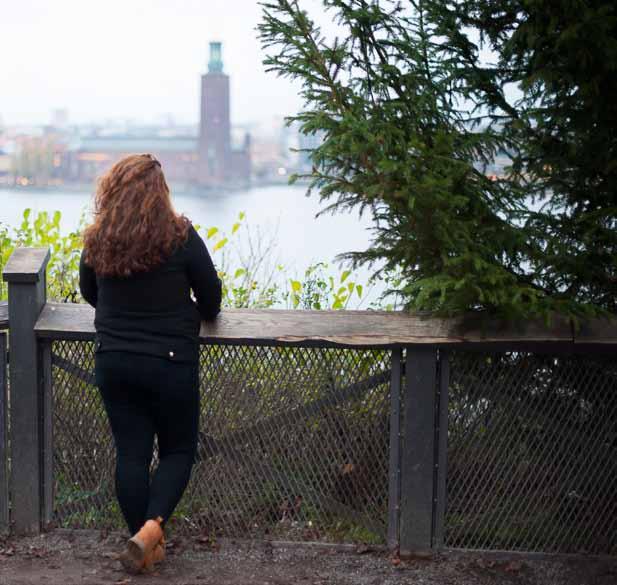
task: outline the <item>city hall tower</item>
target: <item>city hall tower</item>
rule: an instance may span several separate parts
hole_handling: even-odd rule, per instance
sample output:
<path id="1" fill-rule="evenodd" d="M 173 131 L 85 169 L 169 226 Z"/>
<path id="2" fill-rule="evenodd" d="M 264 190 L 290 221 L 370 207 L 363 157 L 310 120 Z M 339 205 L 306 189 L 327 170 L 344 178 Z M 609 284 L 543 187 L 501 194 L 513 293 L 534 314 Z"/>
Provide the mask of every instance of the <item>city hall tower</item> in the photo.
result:
<path id="1" fill-rule="evenodd" d="M 210 58 L 208 64 L 208 72 L 201 77 L 200 123 L 199 144 L 199 183 L 210 185 L 222 184 L 230 179 L 231 169 L 231 135 L 230 112 L 230 85 L 229 76 L 223 72 L 222 51 L 222 46 L 220 42 L 210 42 Z"/>

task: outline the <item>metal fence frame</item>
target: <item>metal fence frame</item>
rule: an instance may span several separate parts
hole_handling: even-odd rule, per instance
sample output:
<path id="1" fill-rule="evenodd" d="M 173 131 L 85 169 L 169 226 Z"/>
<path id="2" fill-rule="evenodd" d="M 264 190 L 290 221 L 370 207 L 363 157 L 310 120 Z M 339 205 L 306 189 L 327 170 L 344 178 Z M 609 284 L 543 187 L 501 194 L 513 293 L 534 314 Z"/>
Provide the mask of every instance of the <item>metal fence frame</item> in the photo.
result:
<path id="1" fill-rule="evenodd" d="M 395 334 L 372 344 L 369 327 L 348 347 L 387 349 L 391 351 L 389 433 L 388 513 L 387 542 L 390 549 L 398 548 L 402 554 L 435 551 L 443 548 L 446 517 L 446 498 L 450 353 L 453 347 L 474 351 L 521 351 L 595 355 L 614 352 L 617 345 L 617 328 L 612 324 L 602 323 L 594 327 L 585 326 L 576 336 L 568 324 L 559 324 L 548 333 L 537 328 L 515 335 L 498 327 L 490 340 L 476 327 L 472 343 L 454 329 L 443 331 L 443 322 L 419 323 L 420 333 L 399 337 Z M 52 340 L 93 340 L 90 309 L 47 304 L 45 297 L 45 269 L 50 252 L 40 249 L 19 249 L 5 267 L 4 278 L 9 284 L 9 299 L 11 360 L 10 381 L 11 387 L 20 389 L 11 403 L 12 525 L 16 533 L 37 533 L 51 521 L 53 507 L 52 365 L 59 363 L 52 353 Z M 331 338 L 294 336 L 291 331 L 284 337 L 270 339 L 269 344 L 299 347 L 347 347 L 346 338 L 334 333 Z M 246 345 L 265 345 L 259 338 L 248 335 L 237 339 L 214 338 L 211 343 Z M 364 311 L 361 316 L 349 315 L 355 319 L 371 319 L 374 312 Z M 74 374 L 91 380 L 91 373 L 73 368 Z M 90 321 L 87 328 L 77 322 L 83 317 Z M 69 309 L 76 322 L 67 317 Z"/>

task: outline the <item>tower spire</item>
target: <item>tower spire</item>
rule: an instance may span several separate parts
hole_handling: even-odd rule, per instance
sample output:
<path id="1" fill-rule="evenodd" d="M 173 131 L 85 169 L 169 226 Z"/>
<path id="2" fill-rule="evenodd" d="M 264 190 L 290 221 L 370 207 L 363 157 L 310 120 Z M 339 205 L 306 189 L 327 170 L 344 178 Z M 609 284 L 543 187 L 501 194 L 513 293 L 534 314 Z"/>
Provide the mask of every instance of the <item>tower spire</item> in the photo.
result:
<path id="1" fill-rule="evenodd" d="M 208 64 L 208 73 L 223 73 L 222 50 L 222 42 L 209 42 L 210 54 L 210 58 Z"/>

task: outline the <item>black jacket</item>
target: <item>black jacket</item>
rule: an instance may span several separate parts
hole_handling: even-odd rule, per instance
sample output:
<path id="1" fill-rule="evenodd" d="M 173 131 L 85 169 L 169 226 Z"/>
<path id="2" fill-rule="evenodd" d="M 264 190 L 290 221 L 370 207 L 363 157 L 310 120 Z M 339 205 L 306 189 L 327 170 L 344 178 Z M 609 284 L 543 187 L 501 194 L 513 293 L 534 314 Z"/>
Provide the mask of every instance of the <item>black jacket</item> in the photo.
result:
<path id="1" fill-rule="evenodd" d="M 149 272 L 137 273 L 127 278 L 98 277 L 92 268 L 84 262 L 83 253 L 80 262 L 80 290 L 85 300 L 95 308 L 96 351 L 124 351 L 159 356 L 175 361 L 193 361 L 198 359 L 200 322 L 213 320 L 220 311 L 222 288 L 221 282 L 204 242 L 191 225 L 186 242 L 177 248 L 167 260 Z M 196 301 L 192 300 L 190 293 L 192 288 Z"/>

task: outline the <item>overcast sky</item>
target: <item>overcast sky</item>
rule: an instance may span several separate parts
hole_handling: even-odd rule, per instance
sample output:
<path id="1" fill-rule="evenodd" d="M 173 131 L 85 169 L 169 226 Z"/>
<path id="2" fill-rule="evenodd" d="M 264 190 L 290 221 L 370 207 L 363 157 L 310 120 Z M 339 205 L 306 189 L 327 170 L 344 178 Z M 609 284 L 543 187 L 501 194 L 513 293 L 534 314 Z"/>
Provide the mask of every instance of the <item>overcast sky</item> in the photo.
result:
<path id="1" fill-rule="evenodd" d="M 67 108 L 70 122 L 102 121 L 112 118 L 151 122 L 160 120 L 161 115 L 170 114 L 179 123 L 196 123 L 198 119 L 199 77 L 206 69 L 209 41 L 222 41 L 225 70 L 231 77 L 232 99 L 232 124 L 269 121 L 273 117 L 294 113 L 300 104 L 296 88 L 288 81 L 265 73 L 261 63 L 263 56 L 255 31 L 261 10 L 256 0 L 10 0 L 0 0 L 0 117 L 6 125 L 49 123 L 52 109 Z M 313 10 L 320 5 L 320 0 L 302 0 L 302 4 Z"/>

